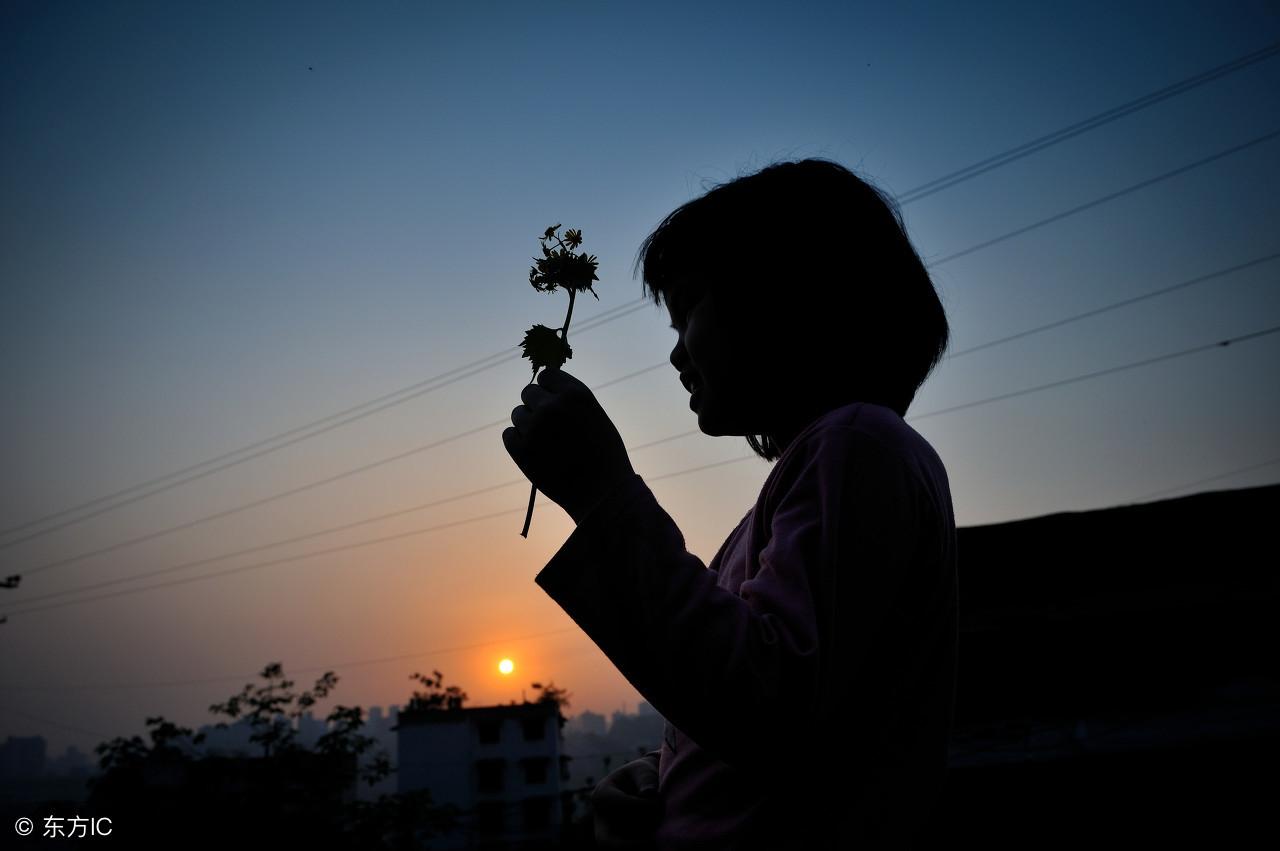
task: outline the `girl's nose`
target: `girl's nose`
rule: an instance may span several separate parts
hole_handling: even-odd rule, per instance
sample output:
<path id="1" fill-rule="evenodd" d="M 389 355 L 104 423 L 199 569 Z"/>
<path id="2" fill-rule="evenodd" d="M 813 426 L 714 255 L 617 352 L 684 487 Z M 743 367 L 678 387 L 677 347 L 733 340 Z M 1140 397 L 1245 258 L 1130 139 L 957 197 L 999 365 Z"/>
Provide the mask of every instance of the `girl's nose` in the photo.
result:
<path id="1" fill-rule="evenodd" d="M 681 342 L 678 341 L 671 351 L 669 359 L 678 372 L 683 372 L 688 362 L 688 356 Z"/>

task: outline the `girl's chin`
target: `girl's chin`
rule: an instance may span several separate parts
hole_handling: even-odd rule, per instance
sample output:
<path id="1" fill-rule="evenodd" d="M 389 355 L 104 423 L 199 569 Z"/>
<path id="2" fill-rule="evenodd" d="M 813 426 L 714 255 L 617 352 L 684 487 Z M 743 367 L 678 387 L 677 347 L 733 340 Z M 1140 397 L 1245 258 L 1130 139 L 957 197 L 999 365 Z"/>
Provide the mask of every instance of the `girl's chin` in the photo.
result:
<path id="1" fill-rule="evenodd" d="M 719 421 L 713 412 L 702 409 L 695 409 L 699 430 L 705 435 L 714 437 L 725 436 L 737 436 L 743 433 Z"/>

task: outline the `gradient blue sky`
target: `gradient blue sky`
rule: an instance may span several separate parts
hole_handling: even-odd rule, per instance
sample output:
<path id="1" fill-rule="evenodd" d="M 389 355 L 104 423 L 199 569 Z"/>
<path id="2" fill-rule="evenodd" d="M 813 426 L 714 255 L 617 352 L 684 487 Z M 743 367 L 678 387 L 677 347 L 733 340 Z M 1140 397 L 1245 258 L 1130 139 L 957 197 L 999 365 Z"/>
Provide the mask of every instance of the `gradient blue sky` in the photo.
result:
<path id="1" fill-rule="evenodd" d="M 712 184 L 783 158 L 835 158 L 896 193 L 1268 45 L 1280 38 L 1276 2 L 1042 3 L 224 3 L 6 3 L 0 15 L 0 447 L 0 526 L 7 528 L 206 459 L 516 345 L 531 323 L 559 324 L 566 299 L 535 293 L 525 278 L 540 232 L 552 222 L 580 228 L 601 265 L 600 302 L 580 302 L 574 325 L 641 295 L 631 269 L 638 243 L 667 212 Z M 439 668 L 478 704 L 514 699 L 531 680 L 553 680 L 574 693 L 572 712 L 633 706 L 639 696 L 531 579 L 571 531 L 571 520 L 543 498 L 527 541 L 517 535 L 524 512 L 175 587 L 22 615 L 0 627 L 0 735 L 45 734 L 54 750 L 140 730 L 147 714 L 193 725 L 271 659 L 292 670 L 334 668 L 342 679 L 332 700 L 367 705 L 403 702 L 412 670 Z M 1121 504 L 1279 457 L 1278 335 L 926 419 L 924 413 L 1280 325 L 1276 260 L 1107 314 L 942 363 L 907 415 L 946 462 L 961 526 Z M 1272 139 L 1177 177 L 933 269 L 958 350 L 1280 251 L 1280 140 Z M 1273 58 L 904 208 L 915 246 L 931 261 L 1280 128 L 1280 58 Z M 529 373 L 515 355 L 499 367 L 291 447 L 0 552 L 0 574 L 17 573 L 271 495 L 508 416 Z M 31 598 L 323 529 L 519 477 L 495 428 L 194 529 L 33 574 L 0 598 L 9 613 Z M 753 501 L 769 465 L 749 460 L 652 483 L 704 562 Z M 674 340 L 664 311 L 651 306 L 574 337 L 570 371 L 593 386 L 666 359 Z M 630 446 L 696 427 L 673 370 L 660 368 L 598 392 Z M 524 506 L 528 486 L 519 484 L 315 540 L 174 574 L 187 577 Z M 750 454 L 742 439 L 691 436 L 634 453 L 635 468 L 647 477 Z M 1165 495 L 1273 483 L 1275 464 Z M 517 660 L 511 680 L 495 672 L 502 655 Z M 777 222 L 775 238 L 804 242 Z"/>

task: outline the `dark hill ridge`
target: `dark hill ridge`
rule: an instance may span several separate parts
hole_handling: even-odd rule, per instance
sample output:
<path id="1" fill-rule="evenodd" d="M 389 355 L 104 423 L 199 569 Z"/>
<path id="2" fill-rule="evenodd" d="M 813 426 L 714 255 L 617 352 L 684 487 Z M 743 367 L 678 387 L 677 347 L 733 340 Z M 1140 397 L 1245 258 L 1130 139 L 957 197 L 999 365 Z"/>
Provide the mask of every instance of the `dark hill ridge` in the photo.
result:
<path id="1" fill-rule="evenodd" d="M 956 720 L 947 785 L 938 812 L 916 848 L 942 848 L 978 844 L 989 851 L 1035 848 L 1248 847 L 1274 831 L 1274 784 L 1265 783 L 1280 756 L 1280 631 L 1277 550 L 1280 484 L 1092 511 L 1066 513 L 958 530 L 961 629 Z"/>
<path id="2" fill-rule="evenodd" d="M 1246 589 L 1275 588 L 1277 540 L 1280 536 L 1280 485 L 1206 493 L 1150 503 L 1080 512 L 1066 512 L 1004 523 L 958 529 L 962 602 L 973 611 L 1026 606 L 1055 608 L 1072 602 L 1114 596 L 1131 596 L 1138 606 L 1143 596 L 1154 589 L 1188 585 Z"/>
<path id="3" fill-rule="evenodd" d="M 1102 710 L 1183 703 L 1204 689 L 1243 676 L 1276 675 L 1277 617 L 1280 577 L 1276 567 L 1280 484 L 1083 512 L 1070 512 L 958 530 L 961 637 L 958 724 L 1023 714 L 1072 716 Z"/>

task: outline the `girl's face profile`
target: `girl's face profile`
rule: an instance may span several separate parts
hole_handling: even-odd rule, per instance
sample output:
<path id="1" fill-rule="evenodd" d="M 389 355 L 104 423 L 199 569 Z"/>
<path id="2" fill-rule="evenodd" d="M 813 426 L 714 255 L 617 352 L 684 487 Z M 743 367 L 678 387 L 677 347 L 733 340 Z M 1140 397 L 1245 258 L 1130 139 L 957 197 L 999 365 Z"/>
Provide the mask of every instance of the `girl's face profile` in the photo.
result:
<path id="1" fill-rule="evenodd" d="M 673 328 L 677 333 L 677 342 L 670 355 L 670 361 L 681 376 L 682 383 L 691 390 L 690 406 L 697 413 L 700 431 L 710 436 L 747 435 L 760 428 L 758 406 L 752 399 L 760 395 L 754 381 L 749 380 L 755 360 L 748 345 L 753 331 L 734 319 L 709 290 L 692 305 L 685 305 L 679 295 L 666 301 Z"/>

